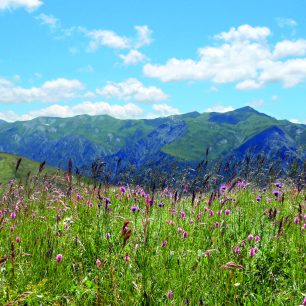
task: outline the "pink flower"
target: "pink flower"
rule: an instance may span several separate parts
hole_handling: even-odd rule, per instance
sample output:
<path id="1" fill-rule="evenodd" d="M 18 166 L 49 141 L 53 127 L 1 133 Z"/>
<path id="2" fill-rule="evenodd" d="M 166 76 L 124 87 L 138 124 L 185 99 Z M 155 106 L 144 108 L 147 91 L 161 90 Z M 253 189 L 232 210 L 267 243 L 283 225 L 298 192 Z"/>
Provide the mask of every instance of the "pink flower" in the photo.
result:
<path id="1" fill-rule="evenodd" d="M 209 216 L 211 216 L 211 218 L 214 214 L 213 210 L 210 210 L 209 212 Z"/>
<path id="2" fill-rule="evenodd" d="M 226 215 L 229 215 L 230 214 L 230 210 L 228 209 L 226 209 L 225 212 Z"/>
<path id="3" fill-rule="evenodd" d="M 294 218 L 294 223 L 297 224 L 301 223 L 300 222 L 299 218 L 297 217 Z"/>
<path id="4" fill-rule="evenodd" d="M 11 225 L 10 230 L 12 233 L 15 229 L 15 227 L 13 226 L 12 227 Z"/>
<path id="5" fill-rule="evenodd" d="M 13 211 L 10 215 L 11 219 L 15 219 L 16 217 L 16 213 L 14 212 Z"/>
<path id="6" fill-rule="evenodd" d="M 219 228 L 220 226 L 219 222 L 216 222 L 215 225 L 216 228 Z"/>
<path id="7" fill-rule="evenodd" d="M 165 247 L 167 245 L 167 241 L 165 239 L 162 243 L 162 247 Z"/>
<path id="8" fill-rule="evenodd" d="M 96 261 L 96 266 L 99 268 L 101 265 L 102 264 L 100 260 L 98 258 Z"/>
<path id="9" fill-rule="evenodd" d="M 184 230 L 182 237 L 185 239 L 188 237 L 188 233 L 185 231 Z"/>
<path id="10" fill-rule="evenodd" d="M 255 235 L 255 241 L 258 242 L 262 239 L 259 238 L 261 237 L 257 235 L 256 237 Z"/>
<path id="11" fill-rule="evenodd" d="M 235 254 L 239 254 L 240 250 L 238 245 L 236 245 L 235 250 Z"/>
<path id="12" fill-rule="evenodd" d="M 249 242 L 250 241 L 253 240 L 254 237 L 251 233 L 248 237 Z"/>
<path id="13" fill-rule="evenodd" d="M 181 227 L 178 227 L 178 233 L 181 233 L 183 231 Z"/>
<path id="14" fill-rule="evenodd" d="M 129 256 L 127 252 L 124 258 L 125 261 L 128 262 L 130 261 L 130 257 Z"/>
<path id="15" fill-rule="evenodd" d="M 21 242 L 21 238 L 20 237 L 16 237 L 16 242 L 19 243 Z"/>
<path id="16" fill-rule="evenodd" d="M 58 263 L 61 262 L 63 257 L 62 254 L 58 254 L 57 256 L 56 254 L 56 260 Z"/>

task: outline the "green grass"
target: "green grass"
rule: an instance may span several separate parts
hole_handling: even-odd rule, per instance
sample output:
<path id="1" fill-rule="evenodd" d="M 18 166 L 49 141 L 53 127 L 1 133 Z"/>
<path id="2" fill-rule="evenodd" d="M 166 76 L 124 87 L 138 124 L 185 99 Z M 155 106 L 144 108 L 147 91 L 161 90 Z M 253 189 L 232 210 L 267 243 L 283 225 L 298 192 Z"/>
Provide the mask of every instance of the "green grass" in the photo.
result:
<path id="1" fill-rule="evenodd" d="M 260 191 L 249 186 L 246 190 L 234 189 L 230 192 L 226 192 L 208 206 L 209 194 L 198 194 L 194 206 L 187 195 L 174 204 L 171 195 L 161 194 L 155 197 L 154 206 L 149 206 L 150 195 L 142 196 L 142 190 L 128 190 L 124 195 L 117 188 L 101 192 L 112 201 L 105 208 L 105 200 L 99 201 L 96 192 L 86 185 L 75 185 L 71 199 L 44 179 L 36 180 L 37 184 L 30 195 L 18 184 L 4 191 L 5 196 L 0 203 L 2 214 L 0 218 L 0 257 L 2 261 L 0 268 L 0 304 L 41 305 L 184 305 L 188 302 L 192 305 L 248 305 L 300 305 L 306 292 L 306 255 L 305 230 L 300 229 L 306 221 L 305 192 L 298 193 L 287 183 L 282 189 L 285 195 L 285 202 L 277 200 L 272 194 L 273 186 L 265 193 L 261 192 L 262 201 L 255 201 Z M 132 233 L 122 235 L 124 221 L 129 221 L 128 228 Z M 248 241 L 248 234 L 260 235 L 260 241 Z M 250 247 L 258 247 L 258 251 L 251 258 Z M 189 235 L 185 239 L 177 228 L 181 228 Z M 242 265 L 226 269 L 229 262 Z M 57 253 L 64 257 L 60 263 L 55 260 Z M 133 205 L 139 206 L 140 210 L 135 212 L 130 211 Z M 170 289 L 174 296 L 168 300 L 167 293 Z M 275 209 L 277 213 L 271 217 L 268 212 Z M 295 217 L 300 217 L 299 225 L 294 223 Z M 16 211 L 16 219 L 11 218 L 12 211 Z M 98 258 L 101 262 L 101 267 L 95 266 Z M 21 243 L 16 242 L 16 237 L 21 237 Z M 299 216 L 299 203 L 303 214 Z M 238 244 L 239 254 L 234 252 Z M 230 210 L 230 215 L 225 214 L 226 209 Z M 214 212 L 212 217 L 209 213 L 209 209 Z M 168 243 L 162 248 L 163 240 Z M 130 261 L 124 260 L 128 254 Z M 182 219 L 181 212 L 187 215 Z M 77 193 L 83 197 L 78 200 Z M 124 246 L 124 237 L 128 238 Z M 159 207 L 161 201 L 165 206 Z"/>
<path id="2" fill-rule="evenodd" d="M 30 172 L 35 175 L 38 171 L 40 163 L 34 161 L 23 157 L 18 170 L 16 173 L 16 166 L 17 162 L 20 157 L 12 154 L 2 153 L 0 153 L 0 183 L 6 183 L 11 179 L 15 179 L 20 180 L 25 179 L 28 173 Z M 46 167 L 46 172 L 51 173 L 55 173 L 56 171 L 55 169 L 50 167 Z"/>

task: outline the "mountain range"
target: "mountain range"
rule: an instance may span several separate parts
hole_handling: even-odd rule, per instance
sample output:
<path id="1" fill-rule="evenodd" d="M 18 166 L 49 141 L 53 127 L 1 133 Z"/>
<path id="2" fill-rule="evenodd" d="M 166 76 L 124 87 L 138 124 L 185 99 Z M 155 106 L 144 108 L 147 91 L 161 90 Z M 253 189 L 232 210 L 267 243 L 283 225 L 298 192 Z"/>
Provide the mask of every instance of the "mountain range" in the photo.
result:
<path id="1" fill-rule="evenodd" d="M 174 161 L 185 164 L 198 162 L 204 159 L 205 153 L 209 151 L 209 157 L 211 161 L 224 160 L 234 158 L 242 158 L 251 150 L 257 153 L 262 152 L 269 159 L 288 156 L 295 159 L 302 160 L 306 159 L 306 125 L 292 123 L 286 120 L 279 120 L 259 112 L 250 107 L 245 107 L 225 113 L 203 113 L 193 112 L 185 114 L 153 119 L 127 120 L 121 120 L 105 115 L 94 116 L 84 115 L 68 118 L 40 117 L 32 120 L 9 123 L 4 121 L 0 121 L 0 151 L 26 157 L 40 162 L 45 160 L 49 165 L 61 168 L 65 168 L 70 158 L 77 167 L 88 165 L 97 159 L 102 159 L 107 161 L 120 160 L 134 165 L 139 168 L 148 163 L 167 163 Z"/>

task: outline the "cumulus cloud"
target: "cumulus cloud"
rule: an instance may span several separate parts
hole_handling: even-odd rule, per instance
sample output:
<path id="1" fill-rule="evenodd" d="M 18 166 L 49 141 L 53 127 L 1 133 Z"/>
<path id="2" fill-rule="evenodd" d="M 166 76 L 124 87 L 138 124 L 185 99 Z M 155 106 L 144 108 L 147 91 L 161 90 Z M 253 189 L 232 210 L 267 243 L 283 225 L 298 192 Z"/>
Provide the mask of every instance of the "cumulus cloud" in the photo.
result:
<path id="1" fill-rule="evenodd" d="M 44 3 L 40 0 L 0 0 L 0 10 L 12 10 L 20 8 L 25 8 L 26 10 L 31 12 L 41 6 Z"/>
<path id="2" fill-rule="evenodd" d="M 180 114 L 180 113 L 179 109 L 173 107 L 167 104 L 153 104 L 152 109 L 157 112 L 158 116 L 163 116 L 161 117 L 167 116 Z"/>
<path id="3" fill-rule="evenodd" d="M 253 27 L 247 24 L 243 25 L 242 25 L 237 28 L 232 27 L 228 32 L 223 32 L 215 36 L 215 40 L 216 39 L 227 41 L 244 41 L 248 40 L 253 41 L 257 41 L 266 39 L 271 33 L 270 29 L 266 27 Z"/>
<path id="4" fill-rule="evenodd" d="M 231 106 L 216 105 L 211 107 L 210 107 L 205 110 L 207 112 L 214 112 L 223 113 L 231 111 L 232 111 L 235 109 Z"/>
<path id="5" fill-rule="evenodd" d="M 140 81 L 135 78 L 130 78 L 125 81 L 118 83 L 112 82 L 108 82 L 106 86 L 97 90 L 97 94 L 101 95 L 107 98 L 116 98 L 124 100 L 133 100 L 138 101 L 151 102 L 160 101 L 168 99 L 168 95 L 163 92 L 162 90 L 154 86 L 145 87 Z"/>
<path id="6" fill-rule="evenodd" d="M 145 55 L 138 51 L 138 50 L 133 49 L 128 52 L 130 53 L 124 54 L 119 54 L 119 57 L 123 60 L 123 64 L 128 66 L 129 65 L 135 65 L 144 61 L 147 59 Z"/>
<path id="7" fill-rule="evenodd" d="M 185 59 L 171 58 L 164 64 L 153 64 L 149 63 L 143 66 L 143 71 L 145 76 L 159 79 L 164 82 L 178 81 L 183 80 L 209 80 L 215 83 L 236 83 L 237 90 L 252 90 L 261 88 L 271 82 L 281 82 L 285 88 L 292 87 L 298 85 L 306 80 L 306 58 L 285 58 L 289 56 L 302 56 L 306 54 L 305 40 L 302 39 L 294 41 L 288 40 L 276 43 L 274 47 L 269 44 L 267 40 L 272 32 L 267 27 L 252 27 L 248 25 L 243 25 L 237 28 L 232 28 L 227 32 L 223 32 L 215 36 L 217 46 L 206 46 L 198 49 L 198 59 Z"/>
<path id="8" fill-rule="evenodd" d="M 92 102 L 88 101 L 72 106 L 63 105 L 55 104 L 45 108 L 39 110 L 35 110 L 25 114 L 19 115 L 12 111 L 0 112 L 0 119 L 5 120 L 11 122 L 15 121 L 19 121 L 30 120 L 34 118 L 43 116 L 50 117 L 71 117 L 84 114 L 91 115 L 100 115 L 105 114 L 121 119 L 131 119 L 140 118 L 143 114 L 143 109 L 136 105 L 131 103 L 124 105 L 112 105 L 106 102 Z"/>
<path id="9" fill-rule="evenodd" d="M 302 56 L 306 54 L 306 40 L 304 39 L 300 39 L 295 41 L 286 40 L 279 42 L 275 45 L 274 51 L 273 53 L 275 58 L 279 58 L 291 56 Z"/>
<path id="10" fill-rule="evenodd" d="M 19 86 L 12 82 L 4 79 L 0 79 L 0 103 L 17 103 L 28 102 L 26 103 L 35 102 L 56 102 L 62 100 L 67 100 L 75 98 L 79 96 L 81 91 L 84 89 L 84 85 L 80 81 L 76 80 L 70 80 L 62 78 L 57 79 L 49 81 L 43 83 L 41 87 L 36 87 L 26 88 Z"/>
<path id="11" fill-rule="evenodd" d="M 137 33 L 137 37 L 135 42 L 134 45 L 135 48 L 139 48 L 148 45 L 150 45 L 152 41 L 152 31 L 147 25 L 143 25 L 141 26 L 135 26 L 134 29 L 135 29 Z"/>

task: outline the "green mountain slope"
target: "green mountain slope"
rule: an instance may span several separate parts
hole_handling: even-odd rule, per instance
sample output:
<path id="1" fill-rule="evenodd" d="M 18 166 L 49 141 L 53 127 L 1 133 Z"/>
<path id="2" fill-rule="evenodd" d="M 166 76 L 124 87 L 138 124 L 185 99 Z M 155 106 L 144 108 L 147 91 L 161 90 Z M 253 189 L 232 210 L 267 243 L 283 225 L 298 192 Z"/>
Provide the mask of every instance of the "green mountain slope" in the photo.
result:
<path id="1" fill-rule="evenodd" d="M 12 154 L 2 153 L 0 153 L 0 183 L 7 183 L 9 180 L 14 179 L 22 179 L 26 178 L 27 175 L 30 171 L 33 175 L 37 173 L 40 165 L 40 163 L 26 158 L 22 158 L 20 165 L 17 172 L 16 173 L 16 169 L 17 161 L 18 161 L 20 157 Z M 46 167 L 43 171 L 49 173 L 55 173 L 56 171 L 55 169 L 50 167 Z"/>

